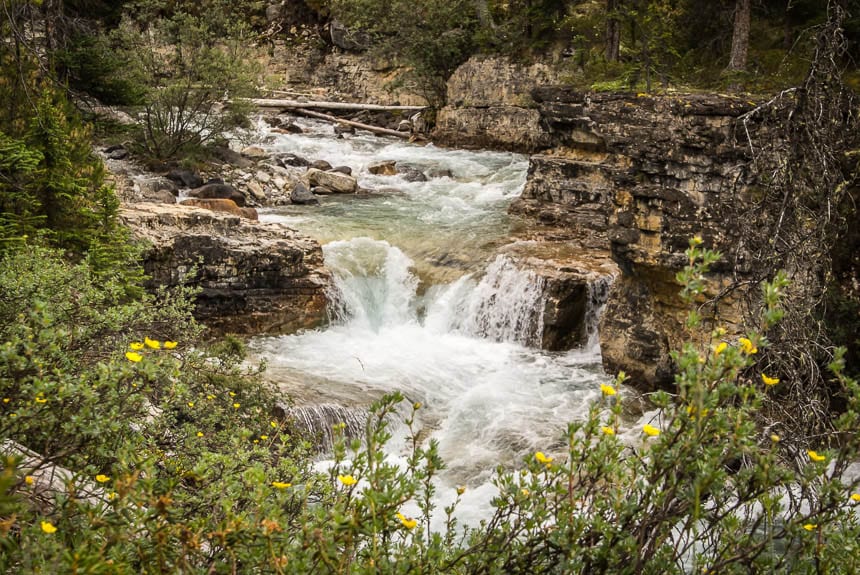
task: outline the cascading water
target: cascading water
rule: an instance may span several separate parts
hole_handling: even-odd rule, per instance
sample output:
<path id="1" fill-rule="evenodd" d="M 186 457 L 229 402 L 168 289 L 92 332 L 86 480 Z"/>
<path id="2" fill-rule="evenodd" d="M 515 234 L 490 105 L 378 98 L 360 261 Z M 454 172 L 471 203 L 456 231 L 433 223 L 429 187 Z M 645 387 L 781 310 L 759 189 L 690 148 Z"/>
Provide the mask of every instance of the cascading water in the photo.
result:
<path id="1" fill-rule="evenodd" d="M 330 326 L 289 336 L 257 338 L 251 348 L 268 361 L 268 373 L 295 401 L 301 419 L 314 428 L 326 423 L 334 405 L 358 414 L 385 393 L 397 390 L 423 404 L 418 421 L 438 443 L 449 470 L 440 478 L 440 504 L 448 503 L 444 496 L 458 484 L 470 486 L 458 513 L 468 523 L 485 514 L 494 491 L 488 482 L 496 465 L 514 465 L 529 453 L 561 446 L 566 423 L 584 413 L 604 377 L 595 346 L 564 353 L 548 353 L 535 348 L 543 329 L 544 286 L 539 276 L 518 268 L 513 258 L 495 255 L 517 225 L 505 214 L 508 203 L 523 189 L 527 164 L 523 157 L 510 154 L 448 150 L 410 145 L 362 135 L 339 141 L 313 131 L 331 129 L 306 122 L 307 134 L 278 136 L 277 149 L 351 166 L 364 187 L 396 187 L 399 191 L 379 197 L 327 197 L 316 207 L 289 206 L 262 214 L 262 219 L 283 221 L 320 240 L 335 281 Z M 382 177 L 363 173 L 368 163 L 391 158 L 416 168 L 449 170 L 454 176 L 413 183 L 396 176 Z M 403 445 L 396 440 L 389 446 L 395 458 Z"/>

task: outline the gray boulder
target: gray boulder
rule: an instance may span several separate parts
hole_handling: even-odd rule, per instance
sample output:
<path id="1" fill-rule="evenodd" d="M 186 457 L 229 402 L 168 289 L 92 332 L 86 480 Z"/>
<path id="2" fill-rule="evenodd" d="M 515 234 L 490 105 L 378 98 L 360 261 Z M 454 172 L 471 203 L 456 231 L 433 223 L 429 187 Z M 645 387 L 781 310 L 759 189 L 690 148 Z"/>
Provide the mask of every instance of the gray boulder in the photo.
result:
<path id="1" fill-rule="evenodd" d="M 397 174 L 396 161 L 385 161 L 377 162 L 368 166 L 368 170 L 371 174 L 378 175 L 386 175 L 388 176 Z"/>
<path id="2" fill-rule="evenodd" d="M 298 182 L 290 194 L 290 199 L 293 204 L 302 205 L 306 205 L 319 204 L 319 200 L 317 198 L 303 183 Z"/>
<path id="3" fill-rule="evenodd" d="M 357 188 L 357 180 L 351 176 L 336 172 L 329 172 L 311 168 L 306 175 L 311 186 L 321 186 L 329 188 L 335 193 L 355 193 Z"/>
<path id="4" fill-rule="evenodd" d="M 194 189 L 204 185 L 204 183 L 201 177 L 190 170 L 177 168 L 171 170 L 166 177 L 181 187 Z"/>
<path id="5" fill-rule="evenodd" d="M 324 160 L 316 160 L 310 164 L 310 168 L 325 171 L 329 170 L 332 168 L 331 164 Z"/>
<path id="6" fill-rule="evenodd" d="M 189 192 L 188 196 L 193 198 L 206 199 L 229 199 L 236 203 L 237 206 L 244 207 L 246 202 L 245 196 L 231 185 L 225 184 L 214 184 L 206 184 Z"/>
<path id="7" fill-rule="evenodd" d="M 412 168 L 403 168 L 399 170 L 400 175 L 408 182 L 426 182 L 427 178 L 422 171 Z"/>
<path id="8" fill-rule="evenodd" d="M 333 168 L 329 171 L 333 172 L 340 173 L 350 176 L 352 175 L 352 170 L 350 167 L 346 166 L 338 166 Z"/>

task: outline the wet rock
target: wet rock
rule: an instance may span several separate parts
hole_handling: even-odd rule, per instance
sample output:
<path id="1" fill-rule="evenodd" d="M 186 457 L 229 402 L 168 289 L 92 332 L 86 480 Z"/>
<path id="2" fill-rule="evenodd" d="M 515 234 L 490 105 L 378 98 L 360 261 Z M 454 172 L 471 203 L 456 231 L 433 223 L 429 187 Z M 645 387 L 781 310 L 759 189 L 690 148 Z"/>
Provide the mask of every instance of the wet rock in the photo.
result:
<path id="1" fill-rule="evenodd" d="M 114 145 L 116 146 L 111 146 L 105 150 L 109 159 L 116 160 L 122 160 L 128 157 L 129 153 L 125 147 L 121 145 Z"/>
<path id="2" fill-rule="evenodd" d="M 290 195 L 290 199 L 293 204 L 302 205 L 315 204 L 319 204 L 319 201 L 315 195 L 303 184 L 299 181 L 293 189 Z"/>
<path id="3" fill-rule="evenodd" d="M 182 201 L 180 205 L 203 208 L 215 212 L 225 213 L 253 220 L 258 220 L 258 214 L 254 208 L 239 207 L 234 201 L 227 199 L 205 199 L 191 198 Z"/>
<path id="4" fill-rule="evenodd" d="M 408 120 L 402 120 L 397 123 L 396 130 L 403 132 L 410 132 L 412 129 L 412 123 Z"/>
<path id="5" fill-rule="evenodd" d="M 120 219 L 140 239 L 147 240 L 152 247 L 144 255 L 144 270 L 150 278 L 149 287 L 176 286 L 186 281 L 186 275 L 194 269 L 191 283 L 201 289 L 196 301 L 195 315 L 217 334 L 229 331 L 238 334 L 281 333 L 318 326 L 325 320 L 327 291 L 331 285 L 331 276 L 324 266 L 322 251 L 318 243 L 281 224 L 254 222 L 241 217 L 185 206 L 167 206 L 145 204 L 120 210 Z"/>
<path id="6" fill-rule="evenodd" d="M 256 181 L 250 181 L 247 185 L 248 191 L 252 194 L 253 198 L 259 202 L 265 202 L 267 197 L 265 192 L 262 186 Z"/>
<path id="7" fill-rule="evenodd" d="M 157 190 L 149 193 L 143 196 L 144 200 L 149 202 L 169 204 L 175 204 L 177 201 L 176 197 L 170 191 L 164 190 Z"/>
<path id="8" fill-rule="evenodd" d="M 204 183 L 201 177 L 190 170 L 177 168 L 171 170 L 166 177 L 181 187 L 194 189 L 202 186 Z"/>
<path id="9" fill-rule="evenodd" d="M 271 180 L 271 175 L 264 171 L 258 170 L 255 175 L 257 181 L 263 184 L 269 183 Z"/>
<path id="10" fill-rule="evenodd" d="M 193 190 L 188 193 L 188 197 L 203 199 L 226 199 L 231 200 L 236 203 L 239 207 L 244 207 L 246 202 L 245 196 L 230 184 L 222 184 L 212 183 Z"/>
<path id="11" fill-rule="evenodd" d="M 356 131 L 354 127 L 349 125 L 343 124 L 336 124 L 333 129 L 335 135 L 354 134 Z"/>
<path id="12" fill-rule="evenodd" d="M 312 164 L 311 162 L 301 157 L 294 154 L 289 153 L 287 154 L 281 154 L 276 156 L 275 160 L 278 165 L 282 167 L 292 166 L 293 167 L 306 167 Z"/>
<path id="13" fill-rule="evenodd" d="M 419 182 L 426 182 L 427 178 L 423 172 L 414 168 L 399 168 L 398 171 L 401 176 L 405 181 L 414 183 Z"/>
<path id="14" fill-rule="evenodd" d="M 213 155 L 222 162 L 241 168 L 248 168 L 253 166 L 253 162 L 247 158 L 227 147 L 217 147 L 214 151 Z"/>
<path id="15" fill-rule="evenodd" d="M 323 171 L 312 168 L 307 171 L 306 176 L 311 186 L 322 186 L 330 189 L 335 193 L 355 193 L 357 186 L 357 182 L 355 178 L 341 173 Z"/>
<path id="16" fill-rule="evenodd" d="M 141 197 L 145 200 L 160 202 L 167 198 L 165 194 L 169 194 L 174 197 L 178 194 L 178 187 L 170 180 L 163 177 L 150 177 L 137 180 Z M 175 203 L 175 198 L 173 202 L 167 203 Z"/>
<path id="17" fill-rule="evenodd" d="M 378 175 L 385 175 L 389 176 L 397 174 L 396 161 L 382 161 L 371 164 L 368 166 L 368 170 L 371 174 Z"/>
<path id="18" fill-rule="evenodd" d="M 453 178 L 454 176 L 452 170 L 445 168 L 432 168 L 428 170 L 427 175 L 430 178 L 445 178 L 443 177 Z"/>
<path id="19" fill-rule="evenodd" d="M 317 195 L 331 195 L 335 193 L 332 189 L 324 186 L 314 186 L 311 191 Z"/>
<path id="20" fill-rule="evenodd" d="M 316 160 L 309 164 L 309 167 L 315 169 L 325 171 L 329 170 L 333 167 L 330 163 L 324 160 Z"/>
<path id="21" fill-rule="evenodd" d="M 346 166 L 336 166 L 338 167 L 334 167 L 329 171 L 333 172 L 340 173 L 350 176 L 352 175 L 352 170 L 350 167 Z"/>

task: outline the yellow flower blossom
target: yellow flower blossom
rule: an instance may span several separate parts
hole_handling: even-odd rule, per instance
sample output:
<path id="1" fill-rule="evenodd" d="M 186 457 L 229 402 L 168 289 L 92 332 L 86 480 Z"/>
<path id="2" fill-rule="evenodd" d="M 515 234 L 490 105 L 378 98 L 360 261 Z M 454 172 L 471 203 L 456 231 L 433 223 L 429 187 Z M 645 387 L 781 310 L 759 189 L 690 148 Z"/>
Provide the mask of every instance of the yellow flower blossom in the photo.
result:
<path id="1" fill-rule="evenodd" d="M 818 462 L 822 462 L 826 460 L 826 456 L 818 454 L 816 451 L 811 450 L 807 450 L 807 453 L 809 457 L 812 461 Z"/>
<path id="2" fill-rule="evenodd" d="M 135 363 L 139 362 L 143 359 L 142 355 L 135 352 L 126 352 L 125 357 L 130 361 Z"/>
<path id="3" fill-rule="evenodd" d="M 704 242 L 700 235 L 699 237 L 698 235 L 693 237 L 690 241 L 690 243 L 696 246 L 700 245 Z"/>
<path id="4" fill-rule="evenodd" d="M 642 429 L 645 434 L 651 437 L 657 436 L 661 433 L 659 429 L 649 424 L 645 424 Z"/>
<path id="5" fill-rule="evenodd" d="M 616 395 L 617 391 L 616 390 L 613 386 L 605 384 L 601 384 L 600 389 L 603 395 L 608 396 L 612 396 Z"/>
<path id="6" fill-rule="evenodd" d="M 40 525 L 43 532 L 48 534 L 52 534 L 56 532 L 57 528 L 51 523 L 47 521 L 41 521 Z"/>
<path id="7" fill-rule="evenodd" d="M 278 425 L 275 421 L 271 421 L 270 424 L 271 427 L 275 429 L 279 426 Z"/>
<path id="8" fill-rule="evenodd" d="M 860 493 L 853 493 L 850 497 L 851 500 L 855 502 L 860 502 Z"/>
<path id="9" fill-rule="evenodd" d="M 466 486 L 458 486 L 456 490 L 458 495 L 462 495 L 466 490 Z M 860 495 L 857 495 L 857 497 L 860 497 Z"/>
<path id="10" fill-rule="evenodd" d="M 204 437 L 204 433 L 200 431 L 199 430 L 196 434 L 197 437 Z"/>
<path id="11" fill-rule="evenodd" d="M 10 398 L 4 398 L 3 401 L 4 404 L 8 404 L 11 400 Z"/>
<path id="12" fill-rule="evenodd" d="M 602 425 L 601 430 L 605 435 L 614 436 L 615 434 L 615 430 L 611 427 L 607 426 L 603 426 Z"/>
<path id="13" fill-rule="evenodd" d="M 541 463 L 544 464 L 548 464 L 552 462 L 554 458 L 546 456 L 544 453 L 539 451 L 535 455 L 536 460 Z"/>
<path id="14" fill-rule="evenodd" d="M 161 345 L 160 341 L 149 339 L 151 338 L 145 337 L 144 342 L 146 346 L 151 348 L 152 349 L 160 349 Z"/>
<path id="15" fill-rule="evenodd" d="M 190 402 L 187 402 L 188 407 L 193 408 L 195 405 L 196 404 L 192 401 L 188 401 Z"/>
<path id="16" fill-rule="evenodd" d="M 140 342 L 130 342 L 129 347 L 134 351 L 139 351 L 143 349 L 144 347 L 144 343 Z"/>
<path id="17" fill-rule="evenodd" d="M 715 347 L 714 351 L 716 356 L 718 356 L 722 353 L 727 349 L 728 345 L 726 342 L 721 342 Z"/>
<path id="18" fill-rule="evenodd" d="M 358 481 L 351 475 L 338 475 L 338 481 L 346 486 L 350 486 L 354 485 Z"/>
<path id="19" fill-rule="evenodd" d="M 780 382 L 779 378 L 772 378 L 763 373 L 761 375 L 762 380 L 765 385 L 771 386 L 775 385 Z"/>
<path id="20" fill-rule="evenodd" d="M 24 480 L 27 485 L 32 485 L 34 484 L 34 480 L 33 476 L 29 475 L 28 475 L 26 476 L 25 476 Z"/>
<path id="21" fill-rule="evenodd" d="M 233 408 L 237 409 L 241 407 L 241 404 L 237 402 L 232 404 Z"/>
<path id="22" fill-rule="evenodd" d="M 775 434 L 771 434 L 770 438 L 772 442 L 776 443 L 780 441 L 781 439 L 779 435 Z"/>
<path id="23" fill-rule="evenodd" d="M 522 495 L 526 496 L 526 497 L 530 495 L 530 491 L 526 488 L 522 488 L 521 491 Z"/>
<path id="24" fill-rule="evenodd" d="M 39 404 L 43 404 L 49 401 L 40 394 L 38 394 L 35 398 L 35 402 Z"/>
<path id="25" fill-rule="evenodd" d="M 260 435 L 260 439 L 266 441 L 264 440 L 268 440 L 268 435 Z"/>
<path id="26" fill-rule="evenodd" d="M 413 529 L 417 524 L 417 520 L 410 518 L 405 517 L 402 513 L 398 512 L 396 516 L 404 527 L 408 529 Z"/>
<path id="27" fill-rule="evenodd" d="M 270 484 L 277 489 L 285 489 L 291 487 L 291 483 L 285 482 L 274 481 Z"/>
<path id="28" fill-rule="evenodd" d="M 415 402 L 413 405 L 413 409 L 415 410 L 419 410 L 422 406 L 422 403 L 420 402 Z"/>
<path id="29" fill-rule="evenodd" d="M 209 400 L 211 400 L 215 399 L 215 396 L 211 394 L 209 394 L 205 397 Z"/>
<path id="30" fill-rule="evenodd" d="M 231 397 L 235 397 L 236 395 L 236 393 L 231 391 L 229 393 L 230 398 Z"/>
<path id="31" fill-rule="evenodd" d="M 178 343 L 179 342 L 171 341 L 165 341 L 162 346 L 166 349 L 173 349 L 177 347 Z"/>
<path id="32" fill-rule="evenodd" d="M 752 355 L 757 353 L 757 348 L 749 338 L 742 337 L 738 340 L 741 347 L 741 351 L 745 354 Z"/>
<path id="33" fill-rule="evenodd" d="M 101 474 L 99 474 L 95 476 L 95 480 L 100 483 L 105 483 L 109 481 L 110 479 L 107 475 Z"/>
<path id="34" fill-rule="evenodd" d="M 804 525 L 803 524 L 803 528 L 808 531 L 813 531 L 817 529 L 818 525 L 809 523 Z"/>

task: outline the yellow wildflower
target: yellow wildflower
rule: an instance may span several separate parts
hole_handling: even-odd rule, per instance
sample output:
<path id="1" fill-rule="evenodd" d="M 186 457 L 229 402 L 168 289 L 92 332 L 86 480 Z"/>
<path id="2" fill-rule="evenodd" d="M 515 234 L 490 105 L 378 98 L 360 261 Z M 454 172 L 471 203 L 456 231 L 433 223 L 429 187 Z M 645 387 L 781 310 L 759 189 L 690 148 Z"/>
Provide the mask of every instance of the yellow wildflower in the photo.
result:
<path id="1" fill-rule="evenodd" d="M 780 437 L 779 435 L 775 434 L 771 434 L 770 439 L 775 443 L 779 442 L 781 438 Z"/>
<path id="2" fill-rule="evenodd" d="M 10 398 L 4 398 L 3 401 L 4 404 L 8 404 L 11 400 Z"/>
<path id="3" fill-rule="evenodd" d="M 660 435 L 660 430 L 657 428 L 649 424 L 645 424 L 642 429 L 645 434 L 652 437 Z"/>
<path id="4" fill-rule="evenodd" d="M 537 461 L 543 464 L 547 464 L 552 462 L 554 458 L 546 456 L 544 453 L 539 451 L 535 455 L 535 459 L 536 457 Z"/>
<path id="5" fill-rule="evenodd" d="M 188 407 L 193 408 L 195 404 L 193 401 L 188 401 L 190 402 L 187 402 Z"/>
<path id="6" fill-rule="evenodd" d="M 198 431 L 196 435 L 198 437 L 204 437 L 204 433 L 200 431 Z"/>
<path id="7" fill-rule="evenodd" d="M 57 528 L 51 523 L 47 521 L 41 521 L 40 525 L 42 531 L 48 534 L 52 534 L 57 531 Z"/>
<path id="8" fill-rule="evenodd" d="M 152 349 L 160 349 L 161 345 L 160 341 L 149 339 L 151 338 L 145 337 L 144 342 L 146 346 L 151 348 Z"/>
<path id="9" fill-rule="evenodd" d="M 617 391 L 616 390 L 613 386 L 605 384 L 600 384 L 600 389 L 604 396 L 612 396 L 616 395 Z"/>
<path id="10" fill-rule="evenodd" d="M 135 352 L 126 352 L 125 357 L 130 361 L 135 363 L 139 362 L 143 359 L 142 355 Z"/>
<path id="11" fill-rule="evenodd" d="M 235 409 L 237 409 L 241 407 L 241 404 L 237 402 L 232 404 Z"/>
<path id="12" fill-rule="evenodd" d="M 530 491 L 526 488 L 522 488 L 521 491 L 522 495 L 527 496 L 531 495 L 530 494 Z"/>
<path id="13" fill-rule="evenodd" d="M 826 460 L 826 456 L 818 454 L 816 451 L 811 450 L 807 450 L 807 453 L 809 457 L 812 461 L 818 462 L 822 462 Z"/>
<path id="14" fill-rule="evenodd" d="M 803 525 L 803 528 L 808 531 L 814 531 L 819 526 L 816 524 L 812 524 L 808 523 L 808 524 Z"/>
<path id="15" fill-rule="evenodd" d="M 715 355 L 718 356 L 725 351 L 728 346 L 729 345 L 725 342 L 720 342 L 715 348 Z"/>
<path id="16" fill-rule="evenodd" d="M 278 426 L 278 425 L 275 421 L 271 421 L 270 424 L 271 427 L 276 429 Z"/>
<path id="17" fill-rule="evenodd" d="M 398 512 L 396 516 L 404 526 L 408 529 L 413 529 L 417 524 L 417 520 L 410 518 L 405 517 L 402 513 Z"/>
<path id="18" fill-rule="evenodd" d="M 703 239 L 699 236 L 697 235 L 692 238 L 690 242 L 692 244 L 695 246 L 701 245 L 703 243 Z"/>
<path id="19" fill-rule="evenodd" d="M 285 489 L 291 487 L 291 483 L 285 482 L 274 481 L 270 484 L 277 489 Z"/>
<path id="20" fill-rule="evenodd" d="M 236 393 L 231 391 L 229 393 L 230 398 L 231 397 L 235 397 L 236 395 Z"/>
<path id="21" fill-rule="evenodd" d="M 860 502 L 860 493 L 855 493 L 850 496 L 850 499 L 855 502 Z"/>
<path id="22" fill-rule="evenodd" d="M 757 348 L 750 339 L 743 337 L 739 338 L 739 343 L 741 347 L 742 352 L 748 355 L 752 355 L 757 353 Z"/>
<path id="23" fill-rule="evenodd" d="M 33 485 L 34 481 L 34 480 L 33 476 L 29 475 L 28 475 L 26 476 L 25 476 L 24 480 L 27 485 Z"/>
<path id="24" fill-rule="evenodd" d="M 772 378 L 767 376 L 766 374 L 762 373 L 761 375 L 762 381 L 763 381 L 765 385 L 771 386 L 775 385 L 780 382 L 779 378 Z"/>
<path id="25" fill-rule="evenodd" d="M 178 343 L 179 342 L 171 341 L 164 341 L 163 345 L 165 349 L 173 349 L 177 347 Z"/>
<path id="26" fill-rule="evenodd" d="M 462 495 L 466 490 L 466 486 L 458 486 L 456 491 L 458 495 Z M 860 495 L 857 495 L 858 498 L 860 498 Z M 853 495 L 852 498 L 854 497 Z"/>
<path id="27" fill-rule="evenodd" d="M 103 474 L 99 474 L 95 476 L 95 480 L 100 483 L 105 483 L 109 481 L 110 479 L 109 477 Z"/>
<path id="28" fill-rule="evenodd" d="M 144 343 L 140 342 L 131 342 L 129 345 L 130 348 L 135 351 L 139 351 L 143 349 L 144 347 Z"/>
<path id="29" fill-rule="evenodd" d="M 260 435 L 260 439 L 266 441 L 264 440 L 268 440 L 268 435 Z"/>
<path id="30" fill-rule="evenodd" d="M 602 425 L 601 430 L 605 435 L 614 436 L 615 434 L 615 430 L 611 427 L 607 426 L 603 426 Z"/>
<path id="31" fill-rule="evenodd" d="M 38 394 L 35 398 L 35 402 L 41 404 L 43 404 L 49 401 L 40 394 Z"/>
<path id="32" fill-rule="evenodd" d="M 422 403 L 420 402 L 415 402 L 413 405 L 413 409 L 416 410 L 420 409 L 422 407 Z"/>
<path id="33" fill-rule="evenodd" d="M 338 481 L 346 486 L 350 486 L 354 485 L 358 481 L 351 475 L 338 475 Z"/>
<path id="34" fill-rule="evenodd" d="M 211 394 L 209 394 L 205 397 L 209 400 L 211 400 L 215 399 L 215 396 Z"/>

